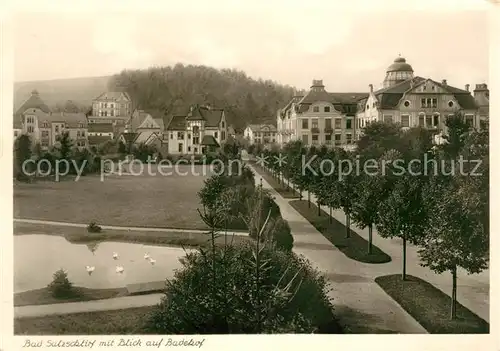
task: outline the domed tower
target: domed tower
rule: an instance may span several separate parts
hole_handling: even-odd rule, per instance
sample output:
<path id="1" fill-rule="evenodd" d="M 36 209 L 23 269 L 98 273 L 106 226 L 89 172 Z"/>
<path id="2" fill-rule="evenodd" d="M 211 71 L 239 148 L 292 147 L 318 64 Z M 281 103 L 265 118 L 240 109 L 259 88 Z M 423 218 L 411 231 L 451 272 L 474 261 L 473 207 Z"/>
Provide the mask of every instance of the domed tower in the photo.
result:
<path id="1" fill-rule="evenodd" d="M 387 69 L 385 78 L 383 83 L 383 87 L 387 88 L 404 81 L 410 79 L 414 77 L 413 73 L 413 69 L 411 65 L 406 62 L 405 58 L 401 57 L 397 57 L 394 61 Z"/>

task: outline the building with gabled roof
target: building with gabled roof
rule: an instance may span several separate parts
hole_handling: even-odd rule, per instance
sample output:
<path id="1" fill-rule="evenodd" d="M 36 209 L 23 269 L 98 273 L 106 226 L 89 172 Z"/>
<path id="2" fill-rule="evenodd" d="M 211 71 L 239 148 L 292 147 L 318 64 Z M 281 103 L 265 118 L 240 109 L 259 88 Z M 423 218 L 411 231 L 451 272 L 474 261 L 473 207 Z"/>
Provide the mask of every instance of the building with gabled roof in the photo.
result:
<path id="1" fill-rule="evenodd" d="M 165 125 L 165 134 L 168 139 L 168 152 L 171 154 L 200 154 L 214 150 L 219 147 L 221 143 L 225 142 L 227 138 L 227 125 L 224 110 L 207 106 L 193 105 L 185 115 L 174 115 Z"/>
<path id="2" fill-rule="evenodd" d="M 246 139 L 251 144 L 255 143 L 260 144 L 268 144 L 277 142 L 277 129 L 275 125 L 269 124 L 250 124 L 245 128 L 244 132 L 244 136 Z"/>
<path id="3" fill-rule="evenodd" d="M 127 92 L 105 92 L 92 100 L 92 112 L 89 117 L 89 123 L 97 123 L 101 120 L 111 121 L 116 124 L 123 125 L 127 122 L 131 115 L 132 111 L 132 100 L 130 96 Z"/>
<path id="4" fill-rule="evenodd" d="M 300 140 L 306 145 L 318 145 L 322 144 L 334 146 L 343 146 L 348 147 L 353 144 L 355 132 L 355 116 L 357 109 L 358 100 L 367 96 L 369 94 L 356 92 L 348 93 L 332 93 L 326 91 L 322 80 L 314 80 L 310 89 L 305 95 L 298 95 L 293 97 L 284 108 L 278 110 L 277 117 L 277 142 L 281 144 L 294 140 Z"/>
<path id="5" fill-rule="evenodd" d="M 404 58 L 398 56 L 388 68 L 381 89 L 374 90 L 372 84 L 369 85 L 369 93 L 367 97 L 359 101 L 356 117 L 357 137 L 361 135 L 363 128 L 370 123 L 376 121 L 381 121 L 398 123 L 404 128 L 421 126 L 432 130 L 437 133 L 446 132 L 445 122 L 448 117 L 457 113 L 461 113 L 469 124 L 474 127 L 479 128 L 479 107 L 476 100 L 469 90 L 469 84 L 463 89 L 452 86 L 444 79 L 439 82 L 433 79 L 414 76 L 412 66 L 408 64 Z"/>

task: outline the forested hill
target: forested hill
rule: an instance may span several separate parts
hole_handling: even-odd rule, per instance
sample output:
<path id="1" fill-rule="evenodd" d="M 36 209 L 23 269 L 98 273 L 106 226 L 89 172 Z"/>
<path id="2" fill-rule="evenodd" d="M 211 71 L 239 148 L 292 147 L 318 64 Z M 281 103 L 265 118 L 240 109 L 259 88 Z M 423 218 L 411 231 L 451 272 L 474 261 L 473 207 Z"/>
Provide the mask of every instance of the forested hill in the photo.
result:
<path id="1" fill-rule="evenodd" d="M 209 104 L 213 107 L 225 109 L 228 122 L 240 130 L 250 123 L 276 123 L 276 113 L 277 109 L 284 106 L 294 95 L 295 89 L 289 86 L 284 86 L 270 80 L 254 79 L 248 76 L 244 72 L 231 69 L 217 69 L 205 66 L 199 66 L 178 64 L 173 67 L 156 67 L 148 69 L 134 70 L 125 70 L 118 74 L 111 77 L 108 83 L 108 90 L 128 92 L 132 99 L 135 107 L 142 109 L 150 109 L 162 111 L 166 115 L 186 113 L 191 104 Z"/>

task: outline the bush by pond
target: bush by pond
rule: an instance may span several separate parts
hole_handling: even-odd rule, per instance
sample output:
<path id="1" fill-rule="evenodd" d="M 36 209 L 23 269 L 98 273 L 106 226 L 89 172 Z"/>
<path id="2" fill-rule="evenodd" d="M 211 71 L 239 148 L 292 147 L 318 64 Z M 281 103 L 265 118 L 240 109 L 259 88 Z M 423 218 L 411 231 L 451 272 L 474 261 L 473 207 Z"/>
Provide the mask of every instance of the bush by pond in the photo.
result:
<path id="1" fill-rule="evenodd" d="M 48 288 L 54 298 L 61 299 L 69 298 L 73 297 L 74 293 L 73 285 L 69 280 L 66 272 L 62 268 L 53 274 L 53 280 L 48 286 Z"/>

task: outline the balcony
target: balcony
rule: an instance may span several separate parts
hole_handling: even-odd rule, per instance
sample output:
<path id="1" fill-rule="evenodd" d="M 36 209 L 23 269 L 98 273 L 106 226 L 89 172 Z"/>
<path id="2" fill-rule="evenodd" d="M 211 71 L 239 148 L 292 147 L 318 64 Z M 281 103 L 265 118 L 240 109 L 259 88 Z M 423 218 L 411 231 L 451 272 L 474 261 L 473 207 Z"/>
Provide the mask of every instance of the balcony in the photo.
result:
<path id="1" fill-rule="evenodd" d="M 319 128 L 315 127 L 313 127 L 312 129 L 311 127 L 311 132 L 314 134 L 319 134 L 320 132 Z"/>
<path id="2" fill-rule="evenodd" d="M 325 133 L 329 134 L 333 133 L 333 129 L 330 125 L 330 127 L 325 127 L 324 130 Z"/>

